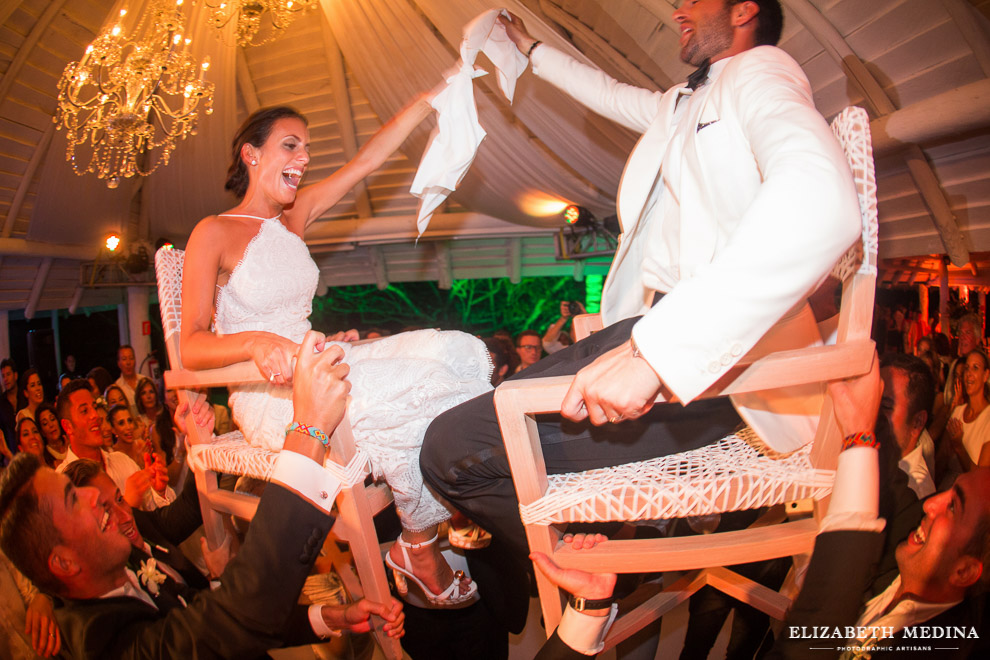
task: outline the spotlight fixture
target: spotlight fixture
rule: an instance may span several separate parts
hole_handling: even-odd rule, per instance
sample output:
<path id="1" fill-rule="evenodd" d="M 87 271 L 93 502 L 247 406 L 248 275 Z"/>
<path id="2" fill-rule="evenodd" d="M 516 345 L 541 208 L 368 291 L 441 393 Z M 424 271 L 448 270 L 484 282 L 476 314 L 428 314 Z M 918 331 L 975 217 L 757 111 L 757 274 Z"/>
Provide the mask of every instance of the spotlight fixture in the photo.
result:
<path id="1" fill-rule="evenodd" d="M 105 245 L 108 251 L 112 253 L 116 251 L 120 244 L 120 238 L 115 234 L 111 234 L 106 237 Z"/>
<path id="2" fill-rule="evenodd" d="M 555 245 L 555 254 L 557 259 L 566 260 L 577 260 L 612 255 L 617 247 L 618 224 L 614 216 L 600 221 L 587 208 L 576 205 L 570 205 L 564 209 L 563 218 L 567 224 L 558 231 L 558 239 Z"/>
<path id="3" fill-rule="evenodd" d="M 572 204 L 567 206 L 563 212 L 563 216 L 566 223 L 573 226 L 582 227 L 592 226 L 593 217 L 590 211 L 584 207 Z"/>
<path id="4" fill-rule="evenodd" d="M 145 245 L 140 245 L 129 254 L 124 265 L 125 270 L 130 274 L 135 275 L 143 273 L 148 270 L 150 263 L 149 255 Z"/>

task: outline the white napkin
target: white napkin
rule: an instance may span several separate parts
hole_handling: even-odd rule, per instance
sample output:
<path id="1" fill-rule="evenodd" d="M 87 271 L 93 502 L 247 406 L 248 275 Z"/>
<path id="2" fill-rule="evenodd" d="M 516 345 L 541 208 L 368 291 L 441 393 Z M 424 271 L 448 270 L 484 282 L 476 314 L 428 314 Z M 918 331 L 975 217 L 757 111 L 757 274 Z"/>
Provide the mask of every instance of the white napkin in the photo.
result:
<path id="1" fill-rule="evenodd" d="M 417 221 L 418 235 L 421 236 L 427 227 L 434 211 L 456 188 L 474 159 L 478 148 L 486 133 L 479 123 L 473 92 L 473 79 L 486 74 L 485 70 L 473 68 L 478 52 L 483 52 L 497 68 L 499 87 L 511 103 L 516 82 L 526 67 L 528 58 L 518 51 L 496 19 L 505 10 L 489 10 L 479 15 L 466 26 L 460 48 L 461 58 L 457 70 L 447 76 L 447 87 L 435 96 L 431 104 L 437 111 L 438 126 L 422 159 L 413 182 L 410 192 L 422 199 Z"/>

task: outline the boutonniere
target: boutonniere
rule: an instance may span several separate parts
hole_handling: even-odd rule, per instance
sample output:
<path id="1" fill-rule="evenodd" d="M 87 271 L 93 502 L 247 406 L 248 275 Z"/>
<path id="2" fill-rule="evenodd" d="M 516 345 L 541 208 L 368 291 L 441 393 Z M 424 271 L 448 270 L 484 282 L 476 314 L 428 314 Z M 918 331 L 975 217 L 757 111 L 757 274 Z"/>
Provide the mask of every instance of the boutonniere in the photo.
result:
<path id="1" fill-rule="evenodd" d="M 150 592 L 152 596 L 158 596 L 159 592 L 159 585 L 165 582 L 167 576 L 157 568 L 157 562 L 155 558 L 150 558 L 141 562 L 137 574 L 142 585 Z"/>

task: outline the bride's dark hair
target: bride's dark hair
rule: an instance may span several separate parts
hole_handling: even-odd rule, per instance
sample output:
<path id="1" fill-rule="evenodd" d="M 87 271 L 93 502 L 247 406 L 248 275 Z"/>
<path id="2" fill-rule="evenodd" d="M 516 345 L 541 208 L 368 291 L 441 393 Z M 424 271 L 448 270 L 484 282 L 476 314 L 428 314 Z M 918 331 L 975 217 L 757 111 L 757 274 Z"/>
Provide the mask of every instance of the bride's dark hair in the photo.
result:
<path id="1" fill-rule="evenodd" d="M 277 106 L 258 110 L 249 116 L 238 130 L 232 142 L 232 162 L 228 170 L 225 189 L 230 191 L 238 198 L 242 198 L 246 193 L 249 182 L 248 169 L 241 156 L 241 151 L 244 144 L 250 144 L 259 149 L 268 138 L 276 121 L 285 118 L 295 118 L 301 120 L 304 124 L 308 124 L 306 118 L 295 109 L 287 106 Z"/>

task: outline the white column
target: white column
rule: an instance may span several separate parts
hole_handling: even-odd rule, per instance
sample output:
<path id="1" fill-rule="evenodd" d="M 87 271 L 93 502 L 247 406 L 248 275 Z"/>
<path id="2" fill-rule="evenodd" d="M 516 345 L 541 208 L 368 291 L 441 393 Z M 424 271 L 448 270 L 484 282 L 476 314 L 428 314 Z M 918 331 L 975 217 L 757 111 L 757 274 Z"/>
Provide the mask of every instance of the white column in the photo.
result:
<path id="1" fill-rule="evenodd" d="M 127 288 L 128 329 L 129 328 L 130 343 L 134 350 L 136 363 L 136 368 L 140 366 L 150 352 L 151 348 L 150 335 L 143 334 L 143 324 L 149 321 L 149 311 L 150 287 L 144 286 L 133 286 Z"/>
<path id="2" fill-rule="evenodd" d="M 10 357 L 9 325 L 8 320 L 8 311 L 2 310 L 0 313 L 0 359 L 5 359 Z"/>
<path id="3" fill-rule="evenodd" d="M 118 321 L 119 345 L 130 344 L 129 337 L 130 339 L 128 320 L 128 306 L 125 302 L 121 304 L 118 304 Z"/>

